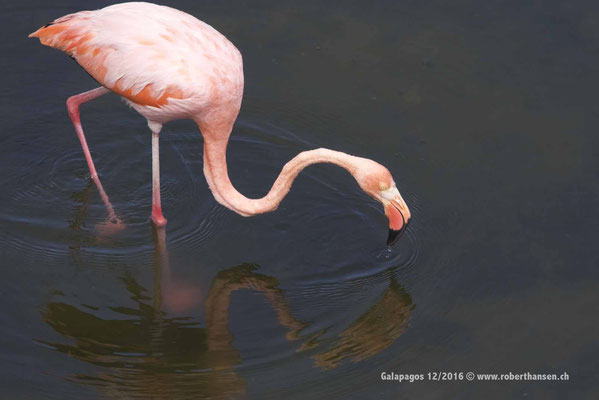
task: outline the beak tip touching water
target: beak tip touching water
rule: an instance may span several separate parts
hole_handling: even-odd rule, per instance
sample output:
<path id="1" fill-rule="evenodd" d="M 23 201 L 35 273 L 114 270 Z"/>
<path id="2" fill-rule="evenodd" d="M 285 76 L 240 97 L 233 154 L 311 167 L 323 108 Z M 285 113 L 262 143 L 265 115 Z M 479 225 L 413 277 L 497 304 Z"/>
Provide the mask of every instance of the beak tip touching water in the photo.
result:
<path id="1" fill-rule="evenodd" d="M 389 229 L 389 233 L 387 241 L 387 246 L 392 246 L 398 241 L 405 231 L 407 227 L 408 223 L 404 224 L 400 230 Z"/>

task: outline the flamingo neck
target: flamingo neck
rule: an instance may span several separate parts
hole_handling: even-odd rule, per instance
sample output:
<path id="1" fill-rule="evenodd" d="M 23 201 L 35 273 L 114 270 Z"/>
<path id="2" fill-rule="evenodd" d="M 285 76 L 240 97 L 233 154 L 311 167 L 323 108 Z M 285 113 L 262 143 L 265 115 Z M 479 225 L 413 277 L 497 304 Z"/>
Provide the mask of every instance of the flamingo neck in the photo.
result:
<path id="1" fill-rule="evenodd" d="M 259 199 L 250 199 L 238 192 L 232 184 L 228 175 L 226 157 L 227 140 L 212 140 L 209 135 L 204 135 L 204 173 L 210 188 L 216 200 L 222 205 L 243 216 L 250 216 L 274 211 L 289 191 L 295 178 L 303 169 L 312 164 L 319 163 L 330 163 L 338 165 L 354 175 L 357 170 L 358 158 L 344 153 L 322 148 L 302 152 L 286 163 L 267 195 Z"/>

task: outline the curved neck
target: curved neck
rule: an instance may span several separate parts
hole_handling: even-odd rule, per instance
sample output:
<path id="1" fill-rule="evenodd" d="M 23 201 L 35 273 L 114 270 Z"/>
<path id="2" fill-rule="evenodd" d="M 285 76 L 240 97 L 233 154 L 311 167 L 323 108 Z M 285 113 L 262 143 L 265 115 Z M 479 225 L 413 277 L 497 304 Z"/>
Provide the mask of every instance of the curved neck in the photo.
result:
<path id="1" fill-rule="evenodd" d="M 243 216 L 249 216 L 274 211 L 289 191 L 294 180 L 303 169 L 312 164 L 319 163 L 333 163 L 345 169 L 353 175 L 357 170 L 357 162 L 358 158 L 344 153 L 323 148 L 302 152 L 286 163 L 267 195 L 259 199 L 249 199 L 237 191 L 233 186 L 228 175 L 226 157 L 227 140 L 215 140 L 204 134 L 205 141 L 204 146 L 204 173 L 214 197 L 219 203 Z"/>

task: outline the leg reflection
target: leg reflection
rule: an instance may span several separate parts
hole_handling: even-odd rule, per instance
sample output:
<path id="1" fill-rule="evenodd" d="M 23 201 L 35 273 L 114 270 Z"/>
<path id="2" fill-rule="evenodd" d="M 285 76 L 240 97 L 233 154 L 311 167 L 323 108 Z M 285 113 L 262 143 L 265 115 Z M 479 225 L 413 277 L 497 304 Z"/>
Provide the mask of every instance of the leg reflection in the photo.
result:
<path id="1" fill-rule="evenodd" d="M 154 295 L 153 304 L 156 311 L 164 310 L 173 313 L 179 314 L 187 312 L 199 305 L 201 302 L 201 293 L 198 287 L 187 282 L 179 280 L 173 277 L 166 242 L 166 227 L 152 224 L 155 247 L 154 289 Z"/>

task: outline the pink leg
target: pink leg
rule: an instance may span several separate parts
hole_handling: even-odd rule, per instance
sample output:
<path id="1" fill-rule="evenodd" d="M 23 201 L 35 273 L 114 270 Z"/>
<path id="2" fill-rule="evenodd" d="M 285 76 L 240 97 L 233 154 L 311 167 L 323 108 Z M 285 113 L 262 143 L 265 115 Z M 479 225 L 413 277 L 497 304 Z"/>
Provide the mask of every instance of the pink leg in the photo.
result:
<path id="1" fill-rule="evenodd" d="M 161 205 L 160 186 L 160 176 L 159 153 L 159 133 L 163 125 L 149 121 L 148 124 L 152 132 L 152 180 L 153 192 L 152 199 L 153 201 L 151 218 L 155 225 L 160 228 L 165 226 L 167 222 L 162 213 Z"/>
<path id="2" fill-rule="evenodd" d="M 107 209 L 108 214 L 108 218 L 106 222 L 100 226 L 101 230 L 109 233 L 113 231 L 122 229 L 125 225 L 117 218 L 113 208 L 103 188 L 94 165 L 91 154 L 89 150 L 81 124 L 79 108 L 81 104 L 85 103 L 110 92 L 109 90 L 103 87 L 98 88 L 70 97 L 67 101 L 67 107 L 69 115 L 72 121 L 78 137 L 81 143 L 86 160 L 90 171 L 91 177 L 98 189 L 102 199 Z"/>

